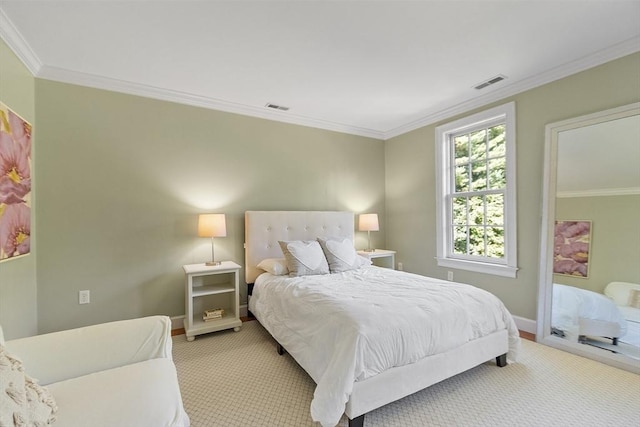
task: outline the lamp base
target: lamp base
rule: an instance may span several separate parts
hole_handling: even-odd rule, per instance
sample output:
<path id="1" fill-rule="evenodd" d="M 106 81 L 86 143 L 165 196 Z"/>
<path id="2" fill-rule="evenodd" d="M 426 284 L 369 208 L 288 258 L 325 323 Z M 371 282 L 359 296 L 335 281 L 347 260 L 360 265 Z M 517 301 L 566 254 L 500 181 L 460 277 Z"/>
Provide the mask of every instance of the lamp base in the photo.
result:
<path id="1" fill-rule="evenodd" d="M 210 261 L 205 263 L 206 266 L 217 266 L 221 265 L 221 261 Z"/>
<path id="2" fill-rule="evenodd" d="M 363 249 L 364 252 L 375 252 L 375 249 Z"/>

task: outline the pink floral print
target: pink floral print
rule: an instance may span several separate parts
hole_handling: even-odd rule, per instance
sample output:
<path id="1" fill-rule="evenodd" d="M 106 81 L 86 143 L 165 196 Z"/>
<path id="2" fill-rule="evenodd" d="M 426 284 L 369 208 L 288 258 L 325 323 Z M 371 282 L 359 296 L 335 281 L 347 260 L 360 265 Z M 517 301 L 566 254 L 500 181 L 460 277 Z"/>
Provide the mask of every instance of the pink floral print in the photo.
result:
<path id="1" fill-rule="evenodd" d="M 571 275 L 581 277 L 587 277 L 588 273 L 589 248 L 591 225 L 590 221 L 558 221 L 555 226 L 554 249 L 554 273 Z"/>
<path id="2" fill-rule="evenodd" d="M 4 210 L 0 224 L 0 240 L 1 250 L 5 253 L 7 258 L 19 255 L 30 253 L 30 208 L 23 203 L 7 205 Z"/>
<path id="3" fill-rule="evenodd" d="M 0 260 L 30 253 L 30 202 L 29 197 L 31 190 L 31 147 L 32 129 L 31 125 L 7 108 L 4 104 L 0 103 Z"/>

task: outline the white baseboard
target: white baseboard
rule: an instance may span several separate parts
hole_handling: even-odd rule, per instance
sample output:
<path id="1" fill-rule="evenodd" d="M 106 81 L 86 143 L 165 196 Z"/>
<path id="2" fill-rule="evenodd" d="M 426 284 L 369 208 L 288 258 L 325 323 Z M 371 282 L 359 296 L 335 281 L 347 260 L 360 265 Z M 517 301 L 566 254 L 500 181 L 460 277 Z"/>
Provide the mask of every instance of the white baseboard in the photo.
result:
<path id="1" fill-rule="evenodd" d="M 184 327 L 184 321 L 185 315 L 180 315 L 182 316 L 178 316 L 170 317 L 172 325 L 171 328 L 173 330 L 179 329 L 183 329 Z"/>
<path id="2" fill-rule="evenodd" d="M 512 316 L 519 330 L 530 333 L 535 334 L 537 329 L 536 321 L 534 320 L 529 319 L 517 316 Z"/>

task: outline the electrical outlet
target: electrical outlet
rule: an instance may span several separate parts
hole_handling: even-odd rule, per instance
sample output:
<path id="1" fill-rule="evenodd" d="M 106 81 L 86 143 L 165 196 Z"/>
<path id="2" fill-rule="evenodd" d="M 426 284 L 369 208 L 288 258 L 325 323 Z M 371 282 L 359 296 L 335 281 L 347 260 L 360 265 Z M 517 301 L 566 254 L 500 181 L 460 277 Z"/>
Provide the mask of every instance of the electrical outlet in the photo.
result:
<path id="1" fill-rule="evenodd" d="M 453 273 L 452 271 L 448 271 L 447 274 L 447 280 L 449 281 L 453 281 Z"/>
<path id="2" fill-rule="evenodd" d="M 83 291 L 79 291 L 79 304 L 89 304 L 90 302 L 90 291 L 88 290 L 81 290 Z"/>
<path id="3" fill-rule="evenodd" d="M 402 262 L 398 262 L 397 264 L 397 268 L 399 271 L 403 271 L 403 264 Z"/>

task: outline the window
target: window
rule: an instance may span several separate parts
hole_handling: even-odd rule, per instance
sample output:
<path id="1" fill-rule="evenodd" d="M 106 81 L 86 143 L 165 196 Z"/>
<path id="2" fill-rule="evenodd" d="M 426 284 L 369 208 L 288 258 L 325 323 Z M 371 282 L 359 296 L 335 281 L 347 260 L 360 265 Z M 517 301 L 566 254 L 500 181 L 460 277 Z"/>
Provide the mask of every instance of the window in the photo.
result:
<path id="1" fill-rule="evenodd" d="M 517 264 L 515 175 L 515 103 L 510 103 L 437 127 L 436 132 L 437 211 L 437 260 L 439 266 L 456 268 L 516 278 Z"/>

